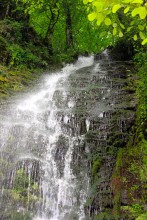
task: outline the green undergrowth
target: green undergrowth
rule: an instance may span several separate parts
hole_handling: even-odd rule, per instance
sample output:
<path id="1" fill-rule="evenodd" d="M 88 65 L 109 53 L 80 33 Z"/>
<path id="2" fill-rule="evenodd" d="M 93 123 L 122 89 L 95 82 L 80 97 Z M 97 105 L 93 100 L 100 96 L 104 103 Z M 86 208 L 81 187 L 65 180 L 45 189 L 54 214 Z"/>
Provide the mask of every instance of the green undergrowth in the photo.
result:
<path id="1" fill-rule="evenodd" d="M 40 38 L 36 35 L 32 28 L 30 28 L 26 21 L 18 21 L 11 19 L 0 20 L 0 99 L 4 99 L 25 89 L 26 87 L 31 85 L 34 79 L 38 78 L 40 72 L 47 68 L 48 68 L 49 58 L 47 50 Z"/>
<path id="2" fill-rule="evenodd" d="M 80 52 L 73 50 L 75 49 L 70 49 L 65 51 L 61 51 L 51 56 L 49 53 L 48 48 L 45 44 L 44 40 L 38 35 L 25 19 L 21 21 L 17 21 L 11 18 L 8 19 L 0 20 L 0 99 L 4 99 L 25 89 L 26 87 L 31 85 L 35 79 L 39 78 L 41 72 L 47 70 L 51 71 L 58 68 L 62 66 L 62 62 L 63 63 L 73 62 L 77 57 Z"/>
<path id="3" fill-rule="evenodd" d="M 31 175 L 29 175 L 24 169 L 20 169 L 16 171 L 15 177 L 13 183 L 13 187 L 10 189 L 5 189 L 3 193 L 3 202 L 4 200 L 7 204 L 7 212 L 3 212 L 3 210 L 0 210 L 0 215 L 4 218 L 2 219 L 17 220 L 23 219 L 24 220 L 29 220 L 33 219 L 33 214 L 31 210 L 33 206 L 35 209 L 35 203 L 40 201 L 41 200 L 39 196 L 40 195 L 39 186 L 38 182 L 35 181 Z"/>
<path id="4" fill-rule="evenodd" d="M 94 220 L 106 220 L 104 219 L 111 220 L 118 220 L 115 218 L 114 217 L 111 212 L 107 211 L 106 212 L 102 212 L 95 217 Z"/>
<path id="5" fill-rule="evenodd" d="M 20 70 L 14 69 L 9 69 L 8 67 L 1 65 L 0 66 L 0 99 L 5 99 L 9 97 L 11 95 L 13 95 L 19 92 L 24 90 L 25 88 L 30 86 L 32 85 L 34 80 L 41 75 L 40 74 L 38 70 L 38 73 L 34 73 L 34 72 L 27 69 Z"/>
<path id="6" fill-rule="evenodd" d="M 51 57 L 48 52 L 48 48 L 45 46 L 43 41 L 28 24 L 24 21 L 18 21 L 11 19 L 0 20 L 0 99 L 4 99 L 9 97 L 9 96 L 17 93 L 24 90 L 26 87 L 30 87 L 34 80 L 39 78 L 41 74 L 40 73 L 47 69 L 50 70 L 57 68 L 63 61 L 67 62 L 69 61 L 73 61 L 75 55 L 74 51 L 69 51 L 65 55 L 60 53 L 57 57 L 55 56 Z"/>
<path id="7" fill-rule="evenodd" d="M 27 174 L 26 174 L 24 170 L 21 169 L 17 171 L 15 179 L 15 183 L 14 188 L 13 188 L 11 193 L 12 197 L 15 201 L 24 203 L 25 204 L 33 202 L 36 202 L 38 199 L 37 195 L 39 190 L 39 186 L 31 177 L 29 181 L 29 178 Z"/>
<path id="8" fill-rule="evenodd" d="M 46 68 L 48 65 L 50 59 L 47 48 L 43 43 L 43 42 L 39 36 L 37 36 L 32 28 L 28 26 L 28 24 L 24 21 L 18 21 L 11 19 L 0 20 L 0 48 L 1 50 L 0 55 L 1 61 L 0 59 L 1 64 L 8 65 L 6 66 L 13 67 L 26 68 L 26 67 L 30 69 L 35 68 Z"/>

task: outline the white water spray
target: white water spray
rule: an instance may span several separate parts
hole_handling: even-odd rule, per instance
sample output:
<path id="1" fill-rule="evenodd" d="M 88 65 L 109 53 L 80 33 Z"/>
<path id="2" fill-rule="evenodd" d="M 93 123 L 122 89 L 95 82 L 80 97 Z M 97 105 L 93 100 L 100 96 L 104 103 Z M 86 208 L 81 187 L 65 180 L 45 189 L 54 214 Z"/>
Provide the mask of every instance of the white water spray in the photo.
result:
<path id="1" fill-rule="evenodd" d="M 37 212 L 33 218 L 33 220 L 70 220 L 74 219 L 83 220 L 85 219 L 84 209 L 84 205 L 88 188 L 88 178 L 86 173 L 84 177 L 85 187 L 78 189 L 79 185 L 78 180 L 74 174 L 71 167 L 73 156 L 73 151 L 82 136 L 73 136 L 69 133 L 65 132 L 62 125 L 69 123 L 70 119 L 69 115 L 73 115 L 72 110 L 74 106 L 74 97 L 69 97 L 68 76 L 77 70 L 84 67 L 93 65 L 94 60 L 93 56 L 89 57 L 80 57 L 76 63 L 64 67 L 61 72 L 54 73 L 46 76 L 43 82 L 38 89 L 38 91 L 25 97 L 23 101 L 19 101 L 17 104 L 10 106 L 7 117 L 2 120 L 1 127 L 2 133 L 4 134 L 1 138 L 1 151 L 5 148 L 14 147 L 11 153 L 13 152 L 14 161 L 13 164 L 15 166 L 19 162 L 28 160 L 39 161 L 41 167 L 40 188 L 40 197 L 38 203 L 36 203 L 37 208 Z M 29 182 L 28 189 L 28 203 L 31 201 L 31 174 L 32 164 L 28 169 Z M 15 170 L 11 176 L 13 182 L 14 175 L 17 171 Z M 87 120 L 87 130 L 89 130 L 90 123 Z M 63 140 L 65 146 L 60 147 L 62 141 Z M 10 142 L 10 137 L 11 139 L 11 145 Z"/>

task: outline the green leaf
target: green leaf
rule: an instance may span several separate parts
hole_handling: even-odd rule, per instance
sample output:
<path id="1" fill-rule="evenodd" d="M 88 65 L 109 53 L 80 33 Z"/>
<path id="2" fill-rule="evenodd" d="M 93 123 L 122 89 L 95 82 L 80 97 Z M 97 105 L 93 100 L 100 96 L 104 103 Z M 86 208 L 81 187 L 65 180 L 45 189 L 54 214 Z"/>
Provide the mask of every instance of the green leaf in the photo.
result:
<path id="1" fill-rule="evenodd" d="M 139 7 L 139 15 L 141 19 L 145 19 L 147 14 L 147 12 L 146 7 Z"/>
<path id="2" fill-rule="evenodd" d="M 136 24 L 135 23 L 135 21 L 133 21 L 129 24 L 132 25 Z"/>
<path id="3" fill-rule="evenodd" d="M 139 7 L 135 8 L 132 12 L 132 17 L 136 16 L 138 13 L 141 19 L 145 19 L 147 14 L 147 12 L 146 7 Z"/>
<path id="4" fill-rule="evenodd" d="M 113 30 L 113 35 L 115 36 L 117 34 L 117 30 L 116 26 Z"/>
<path id="5" fill-rule="evenodd" d="M 132 11 L 131 15 L 132 13 L 132 17 L 135 17 L 138 13 L 139 15 L 138 9 L 140 8 L 136 8 Z"/>
<path id="6" fill-rule="evenodd" d="M 112 11 L 114 13 L 115 13 L 122 7 L 121 4 L 117 4 L 113 6 Z"/>
<path id="7" fill-rule="evenodd" d="M 127 32 L 131 32 L 129 31 L 134 27 L 128 27 L 127 30 Z"/>
<path id="8" fill-rule="evenodd" d="M 125 27 L 121 22 L 120 24 L 121 28 L 124 29 L 125 29 Z"/>
<path id="9" fill-rule="evenodd" d="M 86 4 L 90 1 L 88 0 L 83 0 L 83 3 Z"/>
<path id="10" fill-rule="evenodd" d="M 92 5 L 96 7 L 97 12 L 99 12 L 103 11 L 103 3 L 94 1 L 92 4 Z"/>
<path id="11" fill-rule="evenodd" d="M 90 11 L 90 7 L 87 7 L 86 11 L 89 13 Z"/>
<path id="12" fill-rule="evenodd" d="M 126 3 L 130 3 L 130 0 L 124 0 L 121 2 Z"/>
<path id="13" fill-rule="evenodd" d="M 96 13 L 94 12 L 93 12 L 89 14 L 88 17 L 89 21 L 93 21 L 96 17 Z"/>
<path id="14" fill-rule="evenodd" d="M 146 38 L 142 41 L 142 45 L 145 45 L 147 42 L 147 38 Z"/>
<path id="15" fill-rule="evenodd" d="M 123 37 L 123 34 L 120 30 L 119 35 L 119 37 Z"/>
<path id="16" fill-rule="evenodd" d="M 117 23 L 113 23 L 113 26 L 114 28 L 117 27 Z"/>
<path id="17" fill-rule="evenodd" d="M 144 26 L 142 25 L 138 25 L 139 30 L 143 31 L 144 30 Z"/>
<path id="18" fill-rule="evenodd" d="M 103 13 L 98 13 L 96 19 L 97 17 L 97 24 L 98 26 L 101 25 L 102 22 L 104 21 L 105 17 Z"/>
<path id="19" fill-rule="evenodd" d="M 124 9 L 124 14 L 125 14 L 129 11 L 130 7 L 128 5 L 128 7 Z"/>
<path id="20" fill-rule="evenodd" d="M 143 2 L 143 0 L 134 0 L 134 1 L 130 3 L 133 3 L 142 4 Z"/>
<path id="21" fill-rule="evenodd" d="M 135 219 L 138 220 L 146 220 L 147 218 L 147 213 L 145 213 L 140 215 Z"/>
<path id="22" fill-rule="evenodd" d="M 133 36 L 134 41 L 136 41 L 138 38 L 136 34 Z"/>
<path id="23" fill-rule="evenodd" d="M 105 18 L 104 22 L 106 26 L 107 25 L 108 26 L 112 24 L 112 20 L 111 22 L 110 18 L 106 17 L 108 18 Z"/>
<path id="24" fill-rule="evenodd" d="M 143 33 L 143 32 L 140 31 L 139 34 L 140 37 L 143 41 L 145 38 L 145 37 Z"/>

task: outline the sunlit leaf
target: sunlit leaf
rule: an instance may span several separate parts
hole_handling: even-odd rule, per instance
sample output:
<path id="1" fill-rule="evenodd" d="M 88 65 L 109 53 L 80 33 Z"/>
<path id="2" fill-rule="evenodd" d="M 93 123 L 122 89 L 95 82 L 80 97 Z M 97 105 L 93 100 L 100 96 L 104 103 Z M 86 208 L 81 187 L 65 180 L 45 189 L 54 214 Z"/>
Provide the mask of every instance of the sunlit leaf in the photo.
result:
<path id="1" fill-rule="evenodd" d="M 97 12 L 101 12 L 103 9 L 103 4 L 101 2 L 97 2 L 95 1 L 91 4 L 96 7 Z"/>
<path id="2" fill-rule="evenodd" d="M 93 21 L 96 17 L 96 13 L 94 12 L 93 12 L 89 14 L 88 17 L 89 21 Z"/>
<path id="3" fill-rule="evenodd" d="M 119 37 L 123 37 L 123 34 L 120 30 L 119 35 Z"/>
<path id="4" fill-rule="evenodd" d="M 141 19 L 145 19 L 147 14 L 147 11 L 145 7 L 139 7 L 137 8 L 136 8 L 132 11 L 132 15 L 133 17 L 137 15 L 138 13 Z"/>
<path id="5" fill-rule="evenodd" d="M 130 9 L 130 7 L 128 7 L 124 9 L 124 14 L 126 14 Z"/>
<path id="6" fill-rule="evenodd" d="M 117 28 L 114 28 L 113 31 L 113 32 L 114 37 L 117 33 Z"/>
<path id="7" fill-rule="evenodd" d="M 145 37 L 143 33 L 143 32 L 140 31 L 139 34 L 140 37 L 143 41 L 145 38 Z"/>
<path id="8" fill-rule="evenodd" d="M 130 3 L 130 0 L 124 0 L 121 2 L 126 3 Z"/>
<path id="9" fill-rule="evenodd" d="M 113 23 L 113 25 L 112 25 L 114 28 L 117 27 L 117 23 Z"/>
<path id="10" fill-rule="evenodd" d="M 135 15 L 139 14 L 139 13 L 138 9 L 140 8 L 136 8 L 132 11 L 131 15 L 132 13 L 132 17 L 137 16 Z"/>
<path id="11" fill-rule="evenodd" d="M 97 17 L 97 24 L 98 26 L 101 25 L 102 22 L 104 21 L 105 17 L 103 13 L 98 13 L 96 19 Z"/>
<path id="12" fill-rule="evenodd" d="M 146 38 L 142 41 L 142 45 L 145 45 L 147 42 L 147 38 Z"/>
<path id="13" fill-rule="evenodd" d="M 133 36 L 134 41 L 135 39 L 135 42 L 138 38 L 136 34 Z"/>
<path id="14" fill-rule="evenodd" d="M 115 13 L 122 7 L 121 4 L 117 4 L 113 6 L 112 11 L 114 13 Z"/>
<path id="15" fill-rule="evenodd" d="M 134 27 L 128 27 L 127 30 L 127 32 L 131 32 L 129 31 Z"/>
<path id="16" fill-rule="evenodd" d="M 88 0 L 83 0 L 83 3 L 86 4 L 90 1 Z"/>
<path id="17" fill-rule="evenodd" d="M 106 26 L 107 25 L 108 26 L 112 24 L 112 20 L 111 22 L 110 18 L 106 17 L 108 18 L 105 18 L 104 22 Z"/>
<path id="18" fill-rule="evenodd" d="M 134 0 L 132 3 L 142 4 L 143 2 L 143 0 Z"/>
<path id="19" fill-rule="evenodd" d="M 146 7 L 139 7 L 139 15 L 141 19 L 145 19 L 147 14 L 147 12 Z"/>
<path id="20" fill-rule="evenodd" d="M 125 27 L 121 22 L 120 24 L 121 28 L 124 29 L 125 29 Z"/>

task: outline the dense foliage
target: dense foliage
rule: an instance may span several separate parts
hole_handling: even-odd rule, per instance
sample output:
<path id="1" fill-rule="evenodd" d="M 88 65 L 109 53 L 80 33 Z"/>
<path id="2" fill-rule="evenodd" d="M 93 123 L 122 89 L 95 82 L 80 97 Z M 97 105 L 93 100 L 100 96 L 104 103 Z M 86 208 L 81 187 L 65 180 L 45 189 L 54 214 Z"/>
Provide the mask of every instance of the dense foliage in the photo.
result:
<path id="1" fill-rule="evenodd" d="M 147 27 L 146 23 L 147 11 L 147 5 L 146 1 L 140 0 L 124 0 L 118 1 L 114 0 L 110 1 L 94 0 L 83 0 L 84 4 L 90 3 L 90 7 L 89 5 L 87 10 L 92 11 L 88 16 L 88 20 L 92 21 L 96 20 L 96 24 L 99 26 L 102 24 L 109 26 L 114 36 L 115 35 L 119 35 L 119 37 L 123 37 L 124 34 L 129 33 L 134 37 L 132 38 L 136 41 L 139 37 L 142 41 L 142 45 L 146 44 L 147 42 L 146 27 Z M 123 21 L 127 20 L 127 23 Z"/>
<path id="2" fill-rule="evenodd" d="M 72 62 L 79 54 L 98 53 L 109 46 L 114 46 L 119 45 L 119 52 L 129 53 L 130 56 L 124 58 L 129 58 L 133 55 L 133 51 L 136 51 L 134 60 L 138 70 L 138 79 L 132 78 L 133 83 L 136 81 L 138 104 L 136 124 L 128 148 L 120 151 L 117 160 L 115 173 L 122 181 L 126 188 L 130 176 L 127 174 L 131 171 L 135 176 L 142 188 L 141 197 L 137 201 L 132 199 L 132 205 L 122 208 L 123 212 L 129 212 L 132 216 L 138 220 L 146 219 L 147 214 L 142 207 L 146 205 L 147 200 L 143 194 L 146 190 L 147 174 L 147 120 L 147 52 L 146 50 L 147 36 L 146 32 L 147 28 L 146 18 L 147 20 L 147 5 L 146 1 L 140 0 L 109 0 L 105 1 L 99 0 L 54 0 L 50 1 L 46 0 L 0 0 L 0 93 L 1 97 L 5 97 L 21 90 L 26 86 L 30 84 L 36 74 L 31 73 L 36 69 L 45 69 L 49 68 L 53 65 L 62 64 L 62 62 Z M 25 179 L 25 173 L 18 172 L 18 185 L 13 193 L 16 196 L 21 193 L 21 181 Z M 92 172 L 93 177 L 100 166 L 101 161 L 97 161 L 93 165 Z M 130 190 L 132 197 L 136 191 L 138 186 L 134 184 Z M 118 207 L 119 196 L 117 194 L 117 198 L 114 204 Z M 123 174 L 119 171 L 123 168 L 127 171 Z"/>
<path id="3" fill-rule="evenodd" d="M 32 0 L 27 1 L 23 0 L 15 1 L 16 0 L 4 1 L 0 0 L 0 64 L 5 66 L 5 67 L 1 66 L 0 79 L 1 84 L 0 91 L 1 96 L 4 97 L 16 91 L 22 90 L 23 86 L 31 84 L 28 79 L 32 79 L 34 76 L 30 72 L 26 73 L 27 69 L 31 70 L 42 69 L 46 69 L 53 65 L 59 65 L 63 62 L 70 62 L 76 59 L 79 54 L 92 53 L 90 52 L 98 53 L 109 45 L 111 45 L 113 40 L 111 35 L 109 35 L 105 38 L 101 36 L 106 35 L 107 31 L 105 28 L 94 27 L 87 19 L 87 13 L 86 8 L 83 7 L 82 1 L 78 0 L 74 1 L 66 0 L 43 1 L 39 0 L 36 1 Z M 21 70 L 16 72 L 15 71 L 13 78 L 9 69 L 14 69 Z M 8 71 L 6 67 L 8 67 Z"/>
<path id="4" fill-rule="evenodd" d="M 107 30 L 101 27 L 94 28 L 92 23 L 91 25 L 86 18 L 87 14 L 86 10 L 80 0 L 73 1 L 69 0 L 62 0 L 46 1 L 36 0 L 38 1 L 30 0 L 28 1 L 24 0 L 14 1 L 12 0 L 8 2 L 0 2 L 3 12 L 0 17 L 1 23 L 1 42 L 5 45 L 3 49 L 9 57 L 4 63 L 15 65 L 25 64 L 29 66 L 31 62 L 35 65 L 39 63 L 45 65 L 49 62 L 70 60 L 71 55 L 88 52 L 99 52 L 112 43 L 112 36 L 108 34 L 107 38 L 103 38 L 98 34 L 104 31 L 102 35 L 105 35 Z"/>

